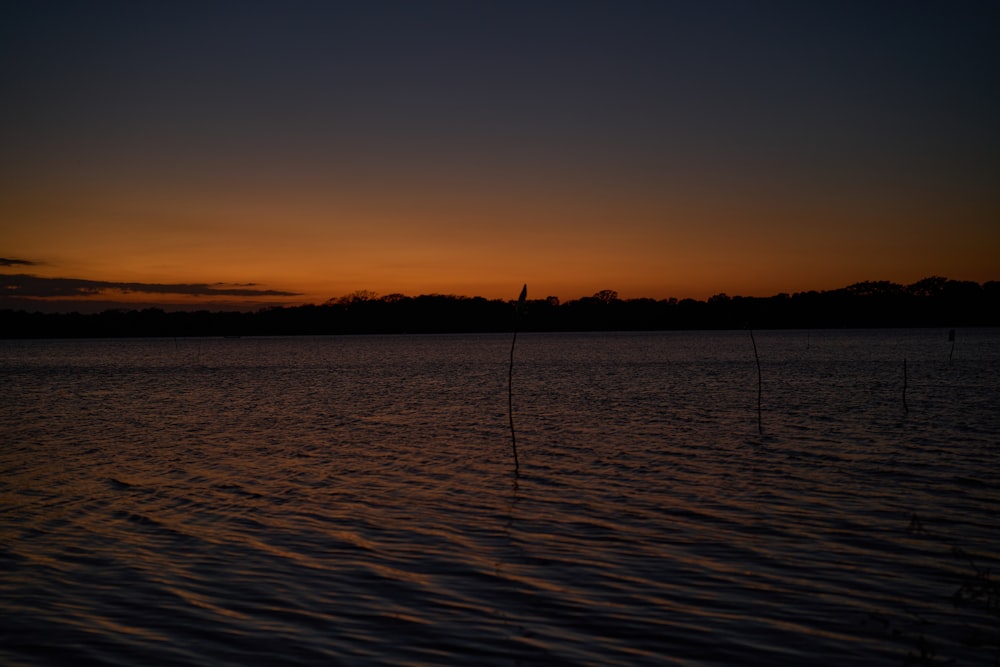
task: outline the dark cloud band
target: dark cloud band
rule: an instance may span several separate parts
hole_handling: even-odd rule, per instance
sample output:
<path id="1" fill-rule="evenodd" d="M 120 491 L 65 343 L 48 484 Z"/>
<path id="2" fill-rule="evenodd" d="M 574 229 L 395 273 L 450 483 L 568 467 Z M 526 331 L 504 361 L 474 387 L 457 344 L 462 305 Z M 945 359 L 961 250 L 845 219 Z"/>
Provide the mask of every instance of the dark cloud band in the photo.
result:
<path id="1" fill-rule="evenodd" d="M 32 297 L 36 298 L 59 297 L 81 297 L 94 296 L 113 290 L 129 293 L 185 295 L 194 296 L 269 297 L 280 297 L 301 296 L 300 293 L 276 290 L 249 289 L 245 286 L 227 287 L 197 283 L 185 283 L 169 284 L 99 281 L 69 278 L 47 278 L 24 274 L 0 275 L 0 294 L 7 297 Z"/>

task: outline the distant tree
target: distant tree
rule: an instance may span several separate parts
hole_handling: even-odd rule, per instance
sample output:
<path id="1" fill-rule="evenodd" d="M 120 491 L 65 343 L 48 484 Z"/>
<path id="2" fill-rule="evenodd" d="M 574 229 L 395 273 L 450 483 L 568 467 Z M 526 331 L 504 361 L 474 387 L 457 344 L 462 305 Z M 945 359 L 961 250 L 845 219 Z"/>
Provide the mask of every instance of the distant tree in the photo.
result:
<path id="1" fill-rule="evenodd" d="M 930 276 L 908 286 L 906 289 L 912 295 L 918 297 L 936 297 L 942 293 L 948 281 L 946 278 L 938 276 Z"/>
<path id="2" fill-rule="evenodd" d="M 605 289 L 607 290 L 602 290 L 594 294 L 592 298 L 603 303 L 610 303 L 619 301 L 619 295 L 617 291 Z"/>
<path id="3" fill-rule="evenodd" d="M 877 296 L 881 297 L 888 296 L 898 296 L 904 293 L 904 289 L 901 285 L 888 281 L 865 281 L 850 285 L 845 290 L 855 296 Z"/>
<path id="4" fill-rule="evenodd" d="M 348 305 L 361 302 L 373 301 L 378 298 L 378 294 L 375 292 L 367 290 L 358 290 L 349 294 L 336 298 L 335 303 L 343 305 Z"/>
<path id="5" fill-rule="evenodd" d="M 945 284 L 943 291 L 949 298 L 954 298 L 960 300 L 976 298 L 984 291 L 978 283 L 971 281 L 948 280 Z"/>

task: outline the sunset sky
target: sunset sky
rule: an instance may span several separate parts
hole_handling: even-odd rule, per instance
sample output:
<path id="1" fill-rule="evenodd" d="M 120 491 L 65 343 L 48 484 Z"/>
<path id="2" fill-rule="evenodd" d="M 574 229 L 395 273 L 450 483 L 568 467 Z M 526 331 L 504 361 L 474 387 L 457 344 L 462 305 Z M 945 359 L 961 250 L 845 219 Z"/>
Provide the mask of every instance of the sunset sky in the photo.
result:
<path id="1" fill-rule="evenodd" d="M 88 299 L 197 306 L 317 303 L 358 290 L 515 298 L 524 282 L 532 299 L 555 294 L 565 301 L 613 288 L 623 297 L 705 298 L 719 292 L 760 297 L 882 279 L 907 284 L 932 275 L 979 282 L 1000 279 L 1000 8 L 996 2 L 609 1 L 605 2 L 308 2 L 7 2 L 0 15 L 0 308 L 25 298 Z"/>

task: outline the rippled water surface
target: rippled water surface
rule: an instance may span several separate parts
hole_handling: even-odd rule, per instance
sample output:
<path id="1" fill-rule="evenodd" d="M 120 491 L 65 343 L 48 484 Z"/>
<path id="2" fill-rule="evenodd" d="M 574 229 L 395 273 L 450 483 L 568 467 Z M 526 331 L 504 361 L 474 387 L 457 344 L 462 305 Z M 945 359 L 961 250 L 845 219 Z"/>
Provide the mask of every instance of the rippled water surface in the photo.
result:
<path id="1" fill-rule="evenodd" d="M 1000 330 L 959 330 L 953 350 L 945 330 L 754 332 L 761 368 L 761 434 L 758 430 L 758 374 L 749 333 L 521 334 L 516 343 L 512 400 L 520 467 L 515 471 L 508 413 L 509 335 L 0 342 L 0 665 L 466 665 L 784 665 L 903 664 L 906 659 L 955 659 L 958 664 L 990 664 L 997 659 L 997 611 L 967 598 L 996 582 L 984 570 L 1000 564 Z"/>

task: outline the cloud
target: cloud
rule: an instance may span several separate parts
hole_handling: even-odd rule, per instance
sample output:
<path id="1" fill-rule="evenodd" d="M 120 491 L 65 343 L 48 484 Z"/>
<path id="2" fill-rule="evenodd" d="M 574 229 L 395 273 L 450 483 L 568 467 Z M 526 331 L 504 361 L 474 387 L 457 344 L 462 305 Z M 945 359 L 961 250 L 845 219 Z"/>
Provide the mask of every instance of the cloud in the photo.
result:
<path id="1" fill-rule="evenodd" d="M 38 265 L 38 262 L 28 260 L 12 258 L 8 258 L 0 257 L 0 266 L 33 266 Z"/>
<path id="2" fill-rule="evenodd" d="M 0 296 L 9 297 L 47 298 L 54 297 L 90 297 L 114 290 L 127 293 L 162 294 L 220 297 L 282 297 L 301 296 L 300 293 L 276 290 L 254 289 L 247 288 L 254 283 L 234 286 L 223 286 L 219 283 L 212 285 L 197 283 L 178 283 L 172 284 L 96 281 L 92 280 L 69 278 L 47 278 L 26 274 L 0 275 Z M 24 262 L 24 260 L 8 260 L 7 261 Z"/>

